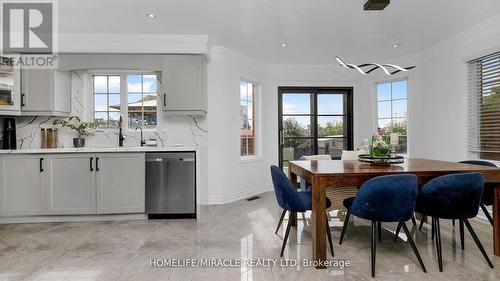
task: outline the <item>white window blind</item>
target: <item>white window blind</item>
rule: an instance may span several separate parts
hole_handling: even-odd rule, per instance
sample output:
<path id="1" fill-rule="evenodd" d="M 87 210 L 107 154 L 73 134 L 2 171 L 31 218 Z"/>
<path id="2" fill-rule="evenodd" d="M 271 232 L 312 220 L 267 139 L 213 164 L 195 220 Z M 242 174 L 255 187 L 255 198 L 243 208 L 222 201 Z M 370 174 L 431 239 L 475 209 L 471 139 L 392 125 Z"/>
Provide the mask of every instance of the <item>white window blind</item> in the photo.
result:
<path id="1" fill-rule="evenodd" d="M 500 52 L 495 53 L 472 61 L 468 62 L 468 88 L 469 96 L 468 103 L 469 107 L 468 112 L 468 144 L 469 152 L 478 159 L 500 160 Z"/>

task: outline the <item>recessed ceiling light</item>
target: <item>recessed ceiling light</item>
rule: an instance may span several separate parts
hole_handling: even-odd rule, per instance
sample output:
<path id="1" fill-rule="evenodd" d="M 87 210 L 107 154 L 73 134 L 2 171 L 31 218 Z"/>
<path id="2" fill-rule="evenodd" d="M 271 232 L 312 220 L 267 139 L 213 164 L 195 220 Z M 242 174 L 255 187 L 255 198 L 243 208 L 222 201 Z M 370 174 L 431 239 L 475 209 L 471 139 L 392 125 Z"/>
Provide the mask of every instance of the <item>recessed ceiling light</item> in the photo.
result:
<path id="1" fill-rule="evenodd" d="M 155 18 L 155 15 L 151 13 L 147 13 L 147 16 L 150 18 Z"/>
<path id="2" fill-rule="evenodd" d="M 395 44 L 391 47 L 396 48 L 397 48 L 401 45 L 398 44 Z"/>
<path id="3" fill-rule="evenodd" d="M 288 45 L 286 43 L 282 43 L 281 45 L 282 47 L 286 47 Z"/>

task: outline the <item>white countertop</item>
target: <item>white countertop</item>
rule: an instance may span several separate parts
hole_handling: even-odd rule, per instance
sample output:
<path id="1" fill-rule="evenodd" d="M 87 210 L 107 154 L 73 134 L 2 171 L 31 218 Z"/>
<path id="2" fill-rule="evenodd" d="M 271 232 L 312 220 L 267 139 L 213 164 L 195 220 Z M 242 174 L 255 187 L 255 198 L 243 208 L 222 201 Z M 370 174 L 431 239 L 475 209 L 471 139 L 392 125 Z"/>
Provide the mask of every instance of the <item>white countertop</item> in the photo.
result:
<path id="1" fill-rule="evenodd" d="M 140 147 L 94 147 L 72 148 L 38 148 L 28 149 L 6 150 L 0 150 L 0 154 L 34 154 L 57 153 L 96 153 L 119 152 L 155 152 L 196 151 L 196 147 L 186 146 L 167 146 L 163 147 L 159 146 L 156 147 L 152 146 L 146 146 Z"/>

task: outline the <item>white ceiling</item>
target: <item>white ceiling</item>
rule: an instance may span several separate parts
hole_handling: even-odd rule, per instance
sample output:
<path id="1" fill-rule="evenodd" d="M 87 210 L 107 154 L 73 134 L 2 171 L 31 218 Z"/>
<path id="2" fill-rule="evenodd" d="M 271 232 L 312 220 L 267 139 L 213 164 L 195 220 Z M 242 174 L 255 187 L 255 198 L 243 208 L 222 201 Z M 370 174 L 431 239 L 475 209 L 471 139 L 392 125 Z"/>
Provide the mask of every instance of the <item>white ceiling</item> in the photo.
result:
<path id="1" fill-rule="evenodd" d="M 330 64 L 332 58 L 337 55 L 360 64 L 366 60 L 382 60 L 416 52 L 452 35 L 500 13 L 500 0 L 395 0 L 383 11 L 363 11 L 363 5 L 366 0 L 155 0 L 59 0 L 59 32 L 66 33 L 208 34 L 210 45 L 222 45 L 266 63 L 287 64 Z M 149 12 L 155 14 L 157 18 L 151 19 L 145 15 Z M 396 43 L 401 44 L 398 49 L 391 48 Z M 281 47 L 281 42 L 286 42 L 288 47 Z"/>

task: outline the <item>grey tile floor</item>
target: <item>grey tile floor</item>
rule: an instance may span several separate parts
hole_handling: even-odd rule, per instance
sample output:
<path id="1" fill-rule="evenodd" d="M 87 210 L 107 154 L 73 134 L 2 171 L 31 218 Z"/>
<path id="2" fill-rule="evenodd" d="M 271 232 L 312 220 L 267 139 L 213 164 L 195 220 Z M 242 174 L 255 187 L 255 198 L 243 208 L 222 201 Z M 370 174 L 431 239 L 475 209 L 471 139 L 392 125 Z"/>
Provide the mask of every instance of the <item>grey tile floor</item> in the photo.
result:
<path id="1" fill-rule="evenodd" d="M 161 220 L 16 224 L 0 224 L 0 280 L 246 280 L 448 280 L 500 280 L 500 258 L 493 257 L 491 227 L 478 225 L 475 229 L 497 269 L 490 269 L 467 232 L 464 252 L 459 247 L 458 225 L 454 228 L 446 221 L 442 222 L 444 273 L 438 271 L 434 245 L 426 226 L 420 233 L 408 223 L 429 273 L 422 272 L 412 251 L 403 234 L 396 243 L 391 240 L 395 224 L 384 224 L 383 241 L 377 247 L 377 277 L 372 279 L 370 273 L 370 227 L 365 221 L 355 220 L 349 227 L 343 245 L 338 245 L 341 227 L 340 221 L 331 220 L 336 257 L 329 260 L 342 261 L 348 260 L 352 265 L 344 268 L 332 267 L 322 270 L 301 266 L 242 267 L 222 268 L 218 267 L 194 268 L 150 267 L 150 259 L 200 259 L 205 258 L 238 259 L 245 257 L 272 259 L 278 258 L 284 230 L 275 236 L 274 231 L 280 212 L 273 193 L 262 193 L 262 198 L 250 202 L 243 200 L 224 205 L 202 207 L 200 220 Z M 285 252 L 286 258 L 300 260 L 312 257 L 311 232 L 309 222 L 300 220 L 297 229 L 292 229 L 289 245 Z"/>

